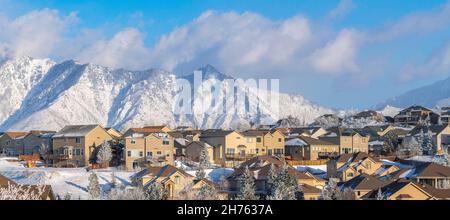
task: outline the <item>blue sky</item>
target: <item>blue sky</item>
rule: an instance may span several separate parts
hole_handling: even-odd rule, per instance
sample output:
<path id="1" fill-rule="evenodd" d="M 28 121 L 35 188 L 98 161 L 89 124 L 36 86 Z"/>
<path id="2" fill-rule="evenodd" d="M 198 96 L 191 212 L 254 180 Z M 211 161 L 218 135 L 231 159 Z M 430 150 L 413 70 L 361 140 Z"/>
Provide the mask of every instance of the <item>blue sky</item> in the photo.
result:
<path id="1" fill-rule="evenodd" d="M 225 0 L 165 1 L 147 0 L 123 1 L 89 0 L 67 1 L 58 0 L 26 1 L 0 0 L 0 58 L 28 55 L 40 58 L 49 57 L 56 60 L 74 59 L 118 68 L 143 69 L 155 67 L 172 70 L 178 73 L 188 73 L 197 67 L 208 63 L 235 77 L 280 78 L 281 91 L 301 94 L 311 101 L 330 107 L 365 108 L 408 90 L 448 77 L 450 72 L 450 2 L 443 0 L 325 0 L 251 0 L 241 1 Z"/>

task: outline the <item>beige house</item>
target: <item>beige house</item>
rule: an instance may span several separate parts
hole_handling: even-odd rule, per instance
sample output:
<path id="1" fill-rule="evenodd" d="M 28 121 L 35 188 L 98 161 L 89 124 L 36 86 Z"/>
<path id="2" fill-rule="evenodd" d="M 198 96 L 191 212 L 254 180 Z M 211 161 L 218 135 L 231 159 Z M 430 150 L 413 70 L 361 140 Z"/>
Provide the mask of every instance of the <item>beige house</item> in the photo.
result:
<path id="1" fill-rule="evenodd" d="M 146 126 L 148 127 L 138 128 L 131 128 L 126 131 L 122 136 L 125 137 L 129 136 L 134 133 L 167 133 L 171 132 L 171 129 L 169 127 L 165 126 Z"/>
<path id="2" fill-rule="evenodd" d="M 177 199 L 179 193 L 187 186 L 193 183 L 195 177 L 187 173 L 183 170 L 177 168 L 171 165 L 166 165 L 161 167 L 149 167 L 137 173 L 131 177 L 133 183 L 140 186 L 147 188 L 152 184 L 157 183 L 162 184 L 168 192 L 168 198 L 174 200 L 172 199 Z"/>
<path id="3" fill-rule="evenodd" d="M 285 147 L 286 151 L 286 155 L 292 159 L 297 160 L 315 160 L 326 159 L 337 156 L 339 151 L 339 145 L 334 143 L 325 141 L 318 139 L 313 138 L 309 137 L 302 136 L 286 141 L 286 145 Z"/>
<path id="4" fill-rule="evenodd" d="M 129 136 L 125 136 L 125 152 L 124 156 L 125 162 L 125 166 L 127 170 L 131 170 L 135 169 L 139 167 L 144 167 L 150 165 L 155 166 L 174 165 L 174 157 L 175 151 L 174 142 L 174 138 L 166 133 L 162 132 L 155 133 L 141 132 L 133 132 Z"/>
<path id="5" fill-rule="evenodd" d="M 106 141 L 112 140 L 111 136 L 101 125 L 70 125 L 63 128 L 52 137 L 53 141 L 53 156 L 54 166 L 72 166 L 79 167 L 92 165 L 95 160 L 93 153 L 94 153 L 96 148 L 101 145 Z"/>
<path id="6" fill-rule="evenodd" d="M 218 149 L 215 153 L 214 157 L 215 159 L 215 164 L 217 164 L 228 167 L 232 167 L 237 165 L 244 161 L 257 155 L 256 152 L 256 137 L 246 137 L 239 133 L 235 131 L 215 130 L 207 130 L 202 132 L 200 137 L 200 141 L 205 142 Z"/>
<path id="7" fill-rule="evenodd" d="M 401 111 L 394 117 L 395 123 L 405 125 L 417 125 L 422 123 L 426 123 L 428 122 L 432 124 L 438 124 L 439 120 L 439 115 L 435 113 L 431 110 L 427 108 L 420 106 L 411 106 Z"/>
<path id="8" fill-rule="evenodd" d="M 123 136 L 122 135 L 120 132 L 113 128 L 105 128 L 105 129 L 108 133 L 109 134 L 115 139 L 119 139 Z"/>
<path id="9" fill-rule="evenodd" d="M 369 153 L 369 142 L 370 136 L 366 136 L 352 129 L 337 127 L 334 128 L 331 128 L 327 134 L 321 136 L 319 139 L 337 144 L 339 145 L 339 154 L 344 154 L 362 152 Z"/>
<path id="10" fill-rule="evenodd" d="M 428 186 L 424 186 L 420 184 L 411 181 L 401 180 L 397 180 L 378 189 L 373 190 L 365 195 L 360 199 L 373 200 L 378 197 L 379 190 L 384 200 L 437 200 L 439 196 L 434 195 L 435 190 Z"/>
<path id="11" fill-rule="evenodd" d="M 365 174 L 360 174 L 360 175 L 338 185 L 341 190 L 342 191 L 346 189 L 350 189 L 354 194 L 354 198 L 359 199 L 360 199 L 371 191 L 380 189 L 381 188 L 390 183 L 378 179 L 374 176 L 369 175 Z"/>
<path id="12" fill-rule="evenodd" d="M 374 175 L 383 165 L 381 161 L 369 156 L 367 153 L 360 152 L 352 154 L 344 154 L 327 162 L 327 174 L 329 178 L 338 178 L 343 181 L 347 181 L 359 175 L 359 174 L 363 174 Z"/>
<path id="13" fill-rule="evenodd" d="M 270 156 L 275 155 L 273 156 L 283 157 L 284 155 L 285 136 L 281 131 L 275 130 L 271 131 L 267 130 L 251 130 L 240 133 L 247 138 L 251 138 L 251 140 L 255 140 L 256 155 L 261 156 L 266 155 Z"/>

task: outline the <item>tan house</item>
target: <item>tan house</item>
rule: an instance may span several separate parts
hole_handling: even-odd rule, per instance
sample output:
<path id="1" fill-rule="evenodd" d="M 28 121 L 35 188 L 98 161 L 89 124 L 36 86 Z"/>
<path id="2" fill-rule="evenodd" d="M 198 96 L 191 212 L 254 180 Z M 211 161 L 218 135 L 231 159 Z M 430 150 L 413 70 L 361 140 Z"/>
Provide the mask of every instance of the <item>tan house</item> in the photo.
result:
<path id="1" fill-rule="evenodd" d="M 353 129 L 338 127 L 329 129 L 328 133 L 319 137 L 319 139 L 339 145 L 339 154 L 344 154 L 362 152 L 369 153 L 369 141 L 370 137 L 362 134 L 358 132 Z"/>
<path id="2" fill-rule="evenodd" d="M 336 157 L 339 153 L 339 145 L 335 144 L 336 143 L 329 142 L 322 140 L 303 136 L 299 136 L 301 137 L 296 138 L 286 141 L 286 145 L 285 147 L 286 151 L 286 155 L 292 159 L 297 160 L 316 160 L 327 159 L 331 157 Z"/>
<path id="3" fill-rule="evenodd" d="M 77 167 L 88 166 L 95 161 L 95 155 L 93 155 L 97 147 L 102 145 L 106 141 L 112 140 L 111 136 L 101 125 L 70 125 L 63 128 L 52 137 L 53 141 L 53 154 L 54 166 L 75 166 Z"/>
<path id="4" fill-rule="evenodd" d="M 125 166 L 127 170 L 132 170 L 141 167 L 152 166 L 156 166 L 173 165 L 174 163 L 175 148 L 174 145 L 174 138 L 168 134 L 163 132 L 151 133 L 153 132 L 134 132 L 127 136 L 125 136 L 125 152 L 124 156 L 125 162 Z"/>
<path id="5" fill-rule="evenodd" d="M 177 199 L 179 193 L 187 186 L 193 183 L 195 177 L 187 173 L 183 170 L 177 168 L 171 165 L 167 165 L 160 167 L 149 167 L 135 174 L 131 178 L 134 184 L 148 188 L 152 184 L 156 182 L 163 185 L 167 191 L 169 199 Z"/>
<path id="6" fill-rule="evenodd" d="M 169 127 L 165 126 L 146 126 L 148 127 L 138 128 L 131 128 L 126 131 L 122 136 L 125 137 L 129 136 L 134 133 L 166 133 L 171 132 L 171 129 Z"/>
<path id="7" fill-rule="evenodd" d="M 372 175 L 376 173 L 383 165 L 380 161 L 370 156 L 366 153 L 362 152 L 351 154 L 343 154 L 336 158 L 332 159 L 327 162 L 327 174 L 329 178 L 339 178 L 343 181 L 347 181 L 363 173 L 365 174 Z"/>
<path id="8" fill-rule="evenodd" d="M 381 191 L 381 194 L 384 200 L 434 200 L 439 199 L 434 196 L 428 188 L 427 190 L 427 186 L 423 186 L 415 182 L 404 180 L 397 180 L 378 189 L 373 190 L 362 197 L 362 199 L 371 200 L 377 199 L 379 191 Z"/>
<path id="9" fill-rule="evenodd" d="M 252 140 L 255 140 L 256 155 L 261 156 L 266 155 L 270 156 L 275 155 L 273 156 L 283 157 L 284 155 L 285 138 L 284 134 L 280 131 L 276 130 L 271 131 L 267 130 L 248 130 L 250 131 L 241 132 L 241 134 L 247 138 L 252 138 Z"/>
<path id="10" fill-rule="evenodd" d="M 256 156 L 256 137 L 246 137 L 239 133 L 235 131 L 215 130 L 206 130 L 201 132 L 200 141 L 205 142 L 218 149 L 215 153 L 214 157 L 215 159 L 215 164 L 217 164 L 228 167 L 233 167 L 241 163 L 246 160 Z"/>
<path id="11" fill-rule="evenodd" d="M 159 126 L 147 126 L 142 128 L 148 129 L 152 129 L 161 131 L 167 133 L 171 131 L 172 131 L 171 128 L 166 125 L 163 125 Z"/>

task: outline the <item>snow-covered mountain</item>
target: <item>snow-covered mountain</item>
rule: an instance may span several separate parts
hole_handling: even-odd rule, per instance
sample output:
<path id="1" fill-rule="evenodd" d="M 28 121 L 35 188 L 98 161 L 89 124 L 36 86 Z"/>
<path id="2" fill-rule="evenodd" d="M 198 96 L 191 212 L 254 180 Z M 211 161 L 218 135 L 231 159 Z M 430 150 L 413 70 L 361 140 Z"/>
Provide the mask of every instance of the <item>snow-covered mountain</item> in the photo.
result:
<path id="1" fill-rule="evenodd" d="M 242 114 L 237 111 L 231 113 L 207 115 L 199 113 L 202 100 L 211 98 L 210 91 L 198 91 L 200 95 L 193 102 L 194 114 L 184 115 L 174 114 L 172 110 L 174 102 L 179 92 L 179 87 L 176 74 L 167 71 L 155 69 L 144 71 L 131 71 L 120 69 L 113 69 L 92 64 L 82 64 L 72 61 L 57 63 L 47 59 L 42 60 L 24 57 L 7 61 L 0 65 L 0 125 L 0 130 L 29 130 L 34 129 L 57 130 L 68 124 L 83 124 L 98 123 L 109 127 L 113 127 L 123 130 L 128 128 L 149 125 L 167 124 L 171 126 L 188 125 L 200 128 L 230 128 L 245 127 L 252 123 L 258 124 L 266 122 L 267 117 L 275 121 L 281 118 L 292 116 L 306 123 L 312 122 L 315 118 L 323 114 L 335 112 L 333 110 L 319 106 L 310 102 L 300 95 L 279 94 L 280 104 L 280 116 L 273 114 L 270 103 L 261 102 L 257 112 L 246 113 Z M 221 73 L 211 66 L 206 66 L 201 69 L 205 80 L 202 84 L 209 83 L 215 79 L 229 79 L 230 77 Z M 250 88 L 248 100 L 254 95 L 258 99 L 258 94 Z M 218 92 L 219 97 L 225 97 L 226 89 Z M 246 107 L 259 105 L 247 100 Z M 188 75 L 180 77 L 192 81 L 193 75 Z"/>
<path id="2" fill-rule="evenodd" d="M 445 106 L 450 106 L 450 76 L 449 78 L 442 80 L 426 86 L 415 89 L 393 98 L 389 99 L 384 102 L 377 105 L 377 108 L 383 108 L 388 105 L 403 108 L 408 107 L 414 105 L 421 105 L 425 107 L 432 108 L 437 108 Z"/>

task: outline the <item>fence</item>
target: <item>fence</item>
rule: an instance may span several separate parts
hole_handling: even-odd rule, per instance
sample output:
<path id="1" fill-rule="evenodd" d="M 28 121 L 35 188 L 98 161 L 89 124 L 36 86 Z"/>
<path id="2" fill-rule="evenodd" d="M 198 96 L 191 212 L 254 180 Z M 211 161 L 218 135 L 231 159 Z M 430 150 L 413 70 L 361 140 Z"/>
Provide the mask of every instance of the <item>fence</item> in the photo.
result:
<path id="1" fill-rule="evenodd" d="M 313 166 L 326 165 L 326 164 L 328 160 L 287 160 L 288 164 L 292 166 Z"/>

